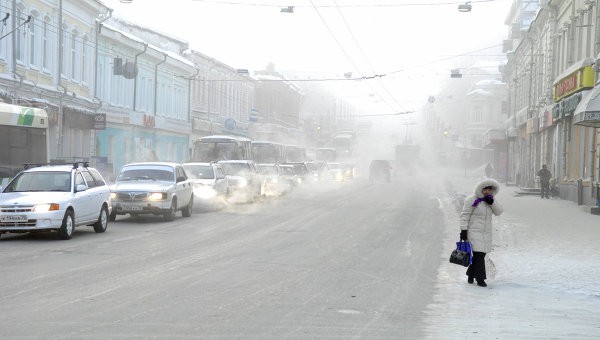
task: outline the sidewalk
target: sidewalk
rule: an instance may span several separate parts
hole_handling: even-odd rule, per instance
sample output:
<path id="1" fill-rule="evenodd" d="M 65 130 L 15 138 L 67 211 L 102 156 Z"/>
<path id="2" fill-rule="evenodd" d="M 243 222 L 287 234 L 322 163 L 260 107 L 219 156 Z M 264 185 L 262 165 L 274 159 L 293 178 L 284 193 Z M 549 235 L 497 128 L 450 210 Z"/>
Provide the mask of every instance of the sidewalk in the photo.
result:
<path id="1" fill-rule="evenodd" d="M 494 217 L 494 251 L 488 255 L 495 266 L 488 266 L 488 287 L 484 288 L 466 283 L 465 268 L 448 262 L 448 258 L 459 237 L 458 213 L 449 199 L 441 202 L 447 216 L 445 244 L 442 254 L 442 264 L 438 270 L 437 292 L 427 311 L 425 336 L 432 339 L 599 339 L 600 332 L 600 217 L 589 213 L 573 202 L 557 199 L 541 199 L 534 195 L 515 196 L 516 187 L 503 186 L 496 198 L 504 205 L 505 213 L 499 217 Z M 470 194 L 479 178 L 453 178 L 449 182 L 457 191 Z"/>

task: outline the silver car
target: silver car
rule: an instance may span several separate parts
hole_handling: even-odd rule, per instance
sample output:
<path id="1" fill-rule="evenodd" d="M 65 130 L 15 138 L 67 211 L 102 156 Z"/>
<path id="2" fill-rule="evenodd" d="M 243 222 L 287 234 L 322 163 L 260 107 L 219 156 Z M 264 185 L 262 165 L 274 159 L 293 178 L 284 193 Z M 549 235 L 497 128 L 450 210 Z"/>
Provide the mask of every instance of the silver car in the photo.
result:
<path id="1" fill-rule="evenodd" d="M 69 165 L 49 165 L 29 167 L 15 176 L 0 193 L 0 233 L 18 233 L 42 231 L 57 231 L 60 239 L 70 239 L 76 226 L 88 225 L 93 226 L 95 233 L 102 233 L 106 231 L 108 223 L 108 217 L 111 211 L 110 190 L 103 178 L 96 169 L 88 167 L 86 163 L 76 163 Z"/>
<path id="2" fill-rule="evenodd" d="M 177 211 L 182 211 L 183 217 L 190 217 L 193 209 L 193 184 L 188 178 L 182 166 L 178 163 L 164 162 L 142 162 L 128 164 L 122 167 L 115 183 L 110 186 L 113 209 L 109 220 L 114 221 L 117 215 L 129 214 L 134 217 L 143 214 L 162 215 L 165 221 L 172 221 Z"/>
<path id="3" fill-rule="evenodd" d="M 191 162 L 187 163 L 183 163 L 182 165 L 187 175 L 193 183 L 194 198 L 195 202 L 215 206 L 222 204 L 228 194 L 228 186 L 226 176 L 220 164 L 213 162 L 208 163 L 204 162 Z"/>

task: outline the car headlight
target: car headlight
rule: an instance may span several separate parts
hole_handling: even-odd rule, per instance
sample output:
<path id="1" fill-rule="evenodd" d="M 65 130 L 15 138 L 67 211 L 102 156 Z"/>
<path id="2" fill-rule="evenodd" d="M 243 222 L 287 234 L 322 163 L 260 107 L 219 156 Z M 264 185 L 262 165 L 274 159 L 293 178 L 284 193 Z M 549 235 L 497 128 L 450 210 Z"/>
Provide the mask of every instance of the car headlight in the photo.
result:
<path id="1" fill-rule="evenodd" d="M 161 193 L 158 192 L 154 193 L 150 193 L 148 197 L 148 200 L 155 201 L 163 200 L 166 199 L 167 194 L 165 193 Z"/>
<path id="2" fill-rule="evenodd" d="M 39 204 L 34 206 L 33 209 L 34 212 L 42 212 L 55 211 L 60 210 L 60 205 L 56 203 L 51 203 L 47 204 Z"/>
<path id="3" fill-rule="evenodd" d="M 115 200 L 117 198 L 117 194 L 113 192 L 111 192 L 110 195 L 111 200 Z"/>

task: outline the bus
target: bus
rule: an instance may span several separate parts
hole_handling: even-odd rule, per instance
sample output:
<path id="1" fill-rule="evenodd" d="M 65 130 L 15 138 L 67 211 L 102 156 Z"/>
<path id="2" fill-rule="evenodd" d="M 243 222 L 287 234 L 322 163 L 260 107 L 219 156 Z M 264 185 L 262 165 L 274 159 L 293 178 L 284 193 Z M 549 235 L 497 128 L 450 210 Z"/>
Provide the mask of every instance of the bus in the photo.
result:
<path id="1" fill-rule="evenodd" d="M 355 143 L 356 139 L 356 134 L 351 131 L 342 131 L 335 134 L 332 138 L 332 143 L 337 152 L 337 157 L 345 157 L 352 156 Z"/>
<path id="2" fill-rule="evenodd" d="M 305 148 L 295 145 L 285 145 L 285 161 L 288 162 L 305 162 L 307 159 L 306 152 Z"/>
<path id="3" fill-rule="evenodd" d="M 280 163 L 285 162 L 285 148 L 284 144 L 279 143 L 275 142 L 265 141 L 251 141 L 252 153 L 252 159 L 257 163 Z"/>
<path id="4" fill-rule="evenodd" d="M 15 176 L 23 167 L 27 163 L 35 163 L 42 164 L 49 163 L 49 151 L 48 147 L 49 143 L 48 131 L 49 125 L 47 112 L 43 109 L 0 103 L 0 186 L 5 186 L 11 178 Z"/>
<path id="5" fill-rule="evenodd" d="M 324 147 L 322 148 L 317 148 L 315 152 L 316 156 L 316 160 L 319 161 L 332 162 L 337 160 L 337 152 L 335 148 L 329 147 Z"/>
<path id="6" fill-rule="evenodd" d="M 239 136 L 221 135 L 212 135 L 199 138 L 195 140 L 192 146 L 190 157 L 190 161 L 197 162 L 208 162 L 226 160 L 252 160 L 251 140 L 248 138 Z"/>

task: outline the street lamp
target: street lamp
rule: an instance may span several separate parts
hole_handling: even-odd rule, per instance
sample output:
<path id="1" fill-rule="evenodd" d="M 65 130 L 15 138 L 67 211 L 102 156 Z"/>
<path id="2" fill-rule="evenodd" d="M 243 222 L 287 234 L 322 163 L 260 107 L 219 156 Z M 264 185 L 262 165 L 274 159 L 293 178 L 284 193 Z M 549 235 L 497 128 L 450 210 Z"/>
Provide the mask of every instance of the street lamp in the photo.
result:
<path id="1" fill-rule="evenodd" d="M 458 11 L 461 12 L 470 12 L 472 8 L 472 4 L 471 6 L 470 2 L 466 2 L 465 4 L 459 4 L 458 7 Z"/>

